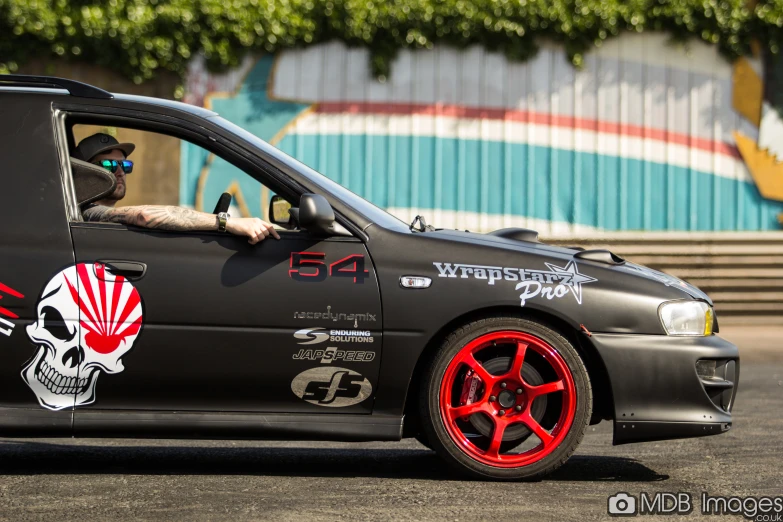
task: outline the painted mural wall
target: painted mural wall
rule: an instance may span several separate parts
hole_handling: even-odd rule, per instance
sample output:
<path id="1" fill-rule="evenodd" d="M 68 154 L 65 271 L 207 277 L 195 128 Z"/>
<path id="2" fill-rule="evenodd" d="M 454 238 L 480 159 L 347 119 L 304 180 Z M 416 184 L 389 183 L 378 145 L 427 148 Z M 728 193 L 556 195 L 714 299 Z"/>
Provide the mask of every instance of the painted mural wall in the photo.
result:
<path id="1" fill-rule="evenodd" d="M 695 42 L 684 48 L 672 46 L 662 34 L 629 34 L 610 41 L 585 57 L 584 68 L 574 69 L 559 46 L 544 47 L 534 59 L 520 64 L 475 46 L 464 50 L 448 48 L 400 52 L 385 83 L 371 78 L 367 52 L 337 42 L 245 61 L 238 70 L 219 76 L 208 74 L 196 60 L 188 77 L 186 101 L 208 107 L 406 221 L 421 213 L 435 226 L 487 230 L 510 226 L 534 228 L 546 236 L 566 236 L 624 230 L 665 231 L 695 231 L 778 230 L 783 203 L 763 197 L 736 144 L 739 138 L 758 150 L 760 118 L 753 118 L 754 106 L 761 110 L 762 65 L 753 59 L 730 65 L 710 46 Z M 200 203 L 200 193 L 218 194 L 230 187 L 245 200 L 245 213 L 263 215 L 266 196 L 252 179 L 236 180 L 228 166 L 185 143 L 182 152 L 180 195 L 182 205 L 209 206 L 215 202 Z"/>

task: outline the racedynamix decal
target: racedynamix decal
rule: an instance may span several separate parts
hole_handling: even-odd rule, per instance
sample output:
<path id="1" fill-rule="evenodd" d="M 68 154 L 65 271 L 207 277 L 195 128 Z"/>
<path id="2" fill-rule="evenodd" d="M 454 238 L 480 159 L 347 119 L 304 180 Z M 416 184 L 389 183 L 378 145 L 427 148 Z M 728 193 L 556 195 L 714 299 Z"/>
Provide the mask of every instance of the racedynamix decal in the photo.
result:
<path id="1" fill-rule="evenodd" d="M 337 313 L 331 311 L 331 306 L 327 306 L 327 310 L 324 312 L 306 312 L 294 311 L 294 319 L 298 319 L 317 320 L 321 319 L 326 320 L 330 320 L 334 322 L 343 321 L 354 321 L 354 328 L 358 327 L 358 322 L 377 322 L 377 314 L 367 313 Z"/>
<path id="2" fill-rule="evenodd" d="M 582 285 L 597 281 L 597 279 L 580 273 L 575 261 L 570 261 L 563 267 L 551 263 L 544 263 L 550 270 L 538 270 L 521 268 L 434 262 L 433 265 L 438 269 L 438 277 L 486 280 L 488 285 L 494 285 L 496 281 L 519 281 L 514 289 L 523 291 L 519 294 L 520 306 L 525 306 L 528 299 L 539 297 L 550 300 L 564 297 L 570 293 L 576 300 L 578 304 L 582 305 Z"/>
<path id="3" fill-rule="evenodd" d="M 5 318 L 16 319 L 20 317 L 13 312 L 1 306 L 0 307 L 0 333 L 8 337 L 11 335 L 16 325 Z M 2 283 L 0 283 L 0 299 L 3 299 L 4 294 L 20 299 L 24 298 L 24 295 Z"/>
<path id="4" fill-rule="evenodd" d="M 58 272 L 46 285 L 37 304 L 37 321 L 27 327 L 27 334 L 39 350 L 22 371 L 22 378 L 36 395 L 41 406 L 53 410 L 94 403 L 97 378 L 102 373 L 115 374 L 123 371 L 122 357 L 130 351 L 140 332 L 143 322 L 143 306 L 138 290 L 124 278 L 109 273 L 102 264 L 80 263 Z M 75 318 L 79 318 L 77 327 Z"/>
<path id="5" fill-rule="evenodd" d="M 369 381 L 356 371 L 338 367 L 323 366 L 306 370 L 295 377 L 291 383 L 291 390 L 298 397 L 312 404 L 327 407 L 345 407 L 357 404 L 368 398 L 372 392 L 372 387 Z"/>

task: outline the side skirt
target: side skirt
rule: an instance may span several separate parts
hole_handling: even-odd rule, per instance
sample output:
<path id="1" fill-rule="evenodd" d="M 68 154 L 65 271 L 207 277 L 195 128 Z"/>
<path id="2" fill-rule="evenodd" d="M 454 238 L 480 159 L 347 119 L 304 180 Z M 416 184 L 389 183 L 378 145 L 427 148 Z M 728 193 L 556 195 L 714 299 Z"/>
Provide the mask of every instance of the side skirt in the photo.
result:
<path id="1" fill-rule="evenodd" d="M 403 418 L 394 416 L 330 414 L 268 414 L 169 412 L 158 412 L 78 410 L 73 413 L 73 431 L 61 429 L 54 432 L 39 423 L 30 424 L 24 421 L 25 413 L 29 414 L 36 410 L 0 410 L 0 433 L 4 436 L 21 436 L 25 437 L 48 436 L 156 438 L 265 440 L 392 441 L 402 439 Z"/>

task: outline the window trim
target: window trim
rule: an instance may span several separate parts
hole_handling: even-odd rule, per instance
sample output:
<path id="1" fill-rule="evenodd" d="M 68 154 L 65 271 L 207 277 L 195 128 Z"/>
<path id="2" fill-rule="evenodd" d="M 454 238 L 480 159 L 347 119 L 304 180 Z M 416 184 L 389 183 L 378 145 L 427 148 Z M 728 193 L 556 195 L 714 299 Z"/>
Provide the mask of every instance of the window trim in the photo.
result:
<path id="1" fill-rule="evenodd" d="M 78 120 L 72 124 L 91 124 L 95 122 L 167 135 L 186 141 L 202 148 L 226 161 L 263 185 L 295 201 L 308 189 L 263 160 L 240 146 L 202 126 L 181 118 L 165 114 L 104 106 L 68 104 L 54 104 L 56 141 L 61 160 L 68 218 L 70 223 L 85 223 L 75 198 L 75 192 L 69 158 L 69 148 L 67 142 L 66 119 L 70 117 Z M 366 243 L 369 238 L 362 229 L 335 209 L 336 221 L 350 231 L 354 238 Z"/>
<path id="2" fill-rule="evenodd" d="M 54 109 L 53 116 L 53 123 L 55 131 L 55 141 L 60 162 L 63 191 L 66 213 L 69 222 L 84 222 L 76 198 L 72 172 L 70 158 L 65 129 L 65 119 L 67 115 L 59 109 Z M 75 215 L 78 219 L 73 219 Z"/>

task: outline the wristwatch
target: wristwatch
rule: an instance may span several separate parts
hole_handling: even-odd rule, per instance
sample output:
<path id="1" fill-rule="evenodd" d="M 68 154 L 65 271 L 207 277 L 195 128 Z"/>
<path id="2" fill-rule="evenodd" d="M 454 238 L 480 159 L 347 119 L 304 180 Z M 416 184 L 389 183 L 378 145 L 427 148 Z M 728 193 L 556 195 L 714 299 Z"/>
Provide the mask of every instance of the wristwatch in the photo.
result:
<path id="1" fill-rule="evenodd" d="M 226 232 L 227 222 L 231 215 L 225 212 L 221 212 L 217 214 L 218 228 L 218 232 Z"/>

